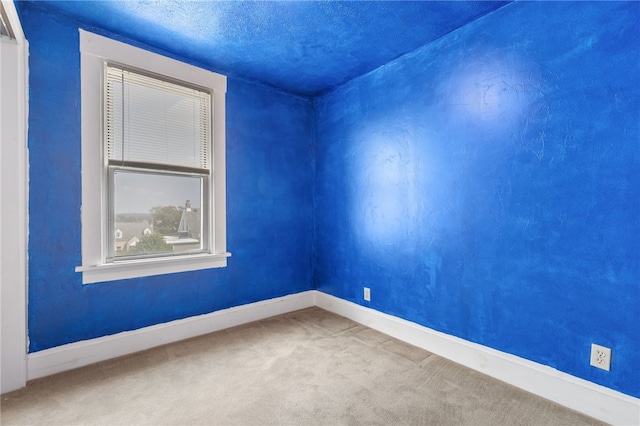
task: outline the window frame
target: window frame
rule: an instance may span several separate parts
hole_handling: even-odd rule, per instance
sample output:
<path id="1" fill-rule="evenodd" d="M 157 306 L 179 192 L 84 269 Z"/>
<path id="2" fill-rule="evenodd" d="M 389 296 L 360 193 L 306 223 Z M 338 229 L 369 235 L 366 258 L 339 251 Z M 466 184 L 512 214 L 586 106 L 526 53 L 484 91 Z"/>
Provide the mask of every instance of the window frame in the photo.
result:
<path id="1" fill-rule="evenodd" d="M 82 207 L 81 211 L 82 227 L 82 265 L 77 267 L 75 271 L 82 273 L 83 284 L 157 275 L 227 266 L 226 230 L 225 113 L 226 76 L 209 71 L 136 47 L 79 29 L 80 41 L 81 68 Z M 211 184 L 209 188 L 209 248 L 207 253 L 176 256 L 158 257 L 107 262 L 109 247 L 108 238 L 113 237 L 108 230 L 109 216 L 107 198 L 108 177 L 103 146 L 103 66 L 105 62 L 114 62 L 154 74 L 208 89 L 212 96 L 212 143 Z"/>
<path id="2" fill-rule="evenodd" d="M 167 177 L 173 177 L 194 178 L 200 180 L 199 184 L 201 195 L 199 200 L 202 205 L 200 209 L 201 219 L 201 228 L 202 234 L 200 238 L 200 248 L 196 249 L 190 249 L 189 252 L 183 251 L 174 252 L 165 254 L 157 253 L 133 255 L 117 255 L 116 243 L 115 239 L 110 238 L 107 242 L 107 263 L 121 262 L 138 258 L 189 256 L 208 252 L 211 241 L 210 222 L 206 220 L 210 215 L 209 202 L 208 202 L 211 192 L 209 189 L 210 185 L 210 174 L 204 174 L 190 173 L 168 170 L 147 169 L 143 167 L 120 166 L 106 165 L 108 174 L 107 181 L 108 194 L 105 194 L 108 205 L 108 222 L 104 225 L 107 227 L 104 235 L 113 235 L 116 228 L 116 213 L 114 208 L 117 204 L 115 201 L 116 194 L 115 173 L 130 173 L 140 175 L 144 174 Z M 143 231 L 143 236 L 152 234 L 153 232 L 147 233 Z"/>

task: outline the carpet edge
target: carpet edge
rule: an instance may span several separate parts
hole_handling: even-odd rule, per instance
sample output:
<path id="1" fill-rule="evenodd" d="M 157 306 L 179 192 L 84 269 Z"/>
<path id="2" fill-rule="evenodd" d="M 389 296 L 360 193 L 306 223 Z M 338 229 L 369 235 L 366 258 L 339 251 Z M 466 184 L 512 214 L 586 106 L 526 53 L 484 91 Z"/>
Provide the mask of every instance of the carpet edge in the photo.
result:
<path id="1" fill-rule="evenodd" d="M 403 319 L 396 317 L 317 291 L 315 298 L 316 306 L 349 319 L 403 341 L 539 396 L 602 421 L 616 425 L 640 425 L 640 399 L 622 393 L 541 364 L 437 331 Z"/>

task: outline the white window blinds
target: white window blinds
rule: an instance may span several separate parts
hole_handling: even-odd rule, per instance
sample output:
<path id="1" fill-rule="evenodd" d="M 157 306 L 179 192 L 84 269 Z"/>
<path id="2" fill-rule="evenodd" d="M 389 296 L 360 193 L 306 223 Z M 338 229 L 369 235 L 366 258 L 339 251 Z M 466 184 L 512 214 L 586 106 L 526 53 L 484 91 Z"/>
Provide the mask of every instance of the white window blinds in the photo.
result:
<path id="1" fill-rule="evenodd" d="M 210 167 L 211 95 L 204 91 L 155 78 L 107 64 L 105 68 L 105 134 L 107 157 L 110 165 L 144 167 L 165 170 L 184 170 L 207 174 Z"/>

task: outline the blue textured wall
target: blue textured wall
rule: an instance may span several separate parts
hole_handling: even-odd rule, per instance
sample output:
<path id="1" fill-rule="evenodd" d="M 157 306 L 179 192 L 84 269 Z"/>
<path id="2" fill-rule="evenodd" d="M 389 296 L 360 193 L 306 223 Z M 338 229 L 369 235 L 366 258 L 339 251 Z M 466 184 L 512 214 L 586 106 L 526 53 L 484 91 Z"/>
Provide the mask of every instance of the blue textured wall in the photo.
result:
<path id="1" fill-rule="evenodd" d="M 313 102 L 238 79 L 230 79 L 227 100 L 228 246 L 233 255 L 227 268 L 83 286 L 74 268 L 80 264 L 80 99 L 77 25 L 42 13 L 18 2 L 20 16 L 30 44 L 30 124 L 29 335 L 32 352 L 75 341 L 96 337 L 313 288 L 362 304 L 362 286 L 372 288 L 371 307 L 476 342 L 527 358 L 635 396 L 640 396 L 640 246 L 640 2 L 516 2 L 315 101 L 315 125 Z M 612 370 L 608 373 L 588 366 L 589 345 L 594 342 L 613 348 Z"/>
<path id="2" fill-rule="evenodd" d="M 81 262 L 80 78 L 77 25 L 42 14 L 29 6 L 20 5 L 21 20 L 30 45 L 30 94 L 29 139 L 30 169 L 29 290 L 28 303 L 30 352 L 34 352 L 59 345 L 213 311 L 223 308 L 309 290 L 312 286 L 312 193 L 313 165 L 310 139 L 313 128 L 313 111 L 311 101 L 237 79 L 228 80 L 227 107 L 227 204 L 228 248 L 233 254 L 226 268 L 82 286 L 80 274 L 73 271 Z"/>
<path id="3" fill-rule="evenodd" d="M 77 17 L 86 23 L 192 59 L 228 75 L 248 77 L 291 92 L 306 95 L 319 94 L 374 69 L 443 35 L 503 5 L 503 1 L 402 1 L 398 2 L 378 1 L 185 1 L 178 0 L 160 1 L 137 0 L 117 1 L 61 1 L 28 0 L 31 6 Z"/>
<path id="4" fill-rule="evenodd" d="M 317 100 L 316 283 L 319 290 L 475 342 L 530 359 L 635 396 L 640 396 L 640 121 L 640 2 L 516 2 L 480 19 Z M 588 366 L 591 342 L 613 348 L 611 373 Z M 363 302 L 363 286 L 371 287 L 372 302 Z"/>

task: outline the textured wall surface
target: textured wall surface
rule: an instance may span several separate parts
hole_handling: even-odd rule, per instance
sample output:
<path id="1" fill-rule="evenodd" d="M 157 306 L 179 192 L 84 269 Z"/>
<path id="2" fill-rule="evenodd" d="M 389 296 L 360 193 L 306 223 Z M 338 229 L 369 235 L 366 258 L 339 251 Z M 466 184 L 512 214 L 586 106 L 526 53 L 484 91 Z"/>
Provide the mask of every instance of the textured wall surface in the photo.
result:
<path id="1" fill-rule="evenodd" d="M 316 283 L 318 290 L 549 366 L 635 396 L 640 396 L 640 133 L 640 2 L 518 2 L 509 5 L 317 100 L 316 216 L 317 252 Z M 589 366 L 590 343 L 612 347 L 612 367 L 609 373 Z M 363 286 L 371 287 L 371 303 L 363 301 Z"/>
<path id="2" fill-rule="evenodd" d="M 78 31 L 73 23 L 47 16 L 25 6 L 20 11 L 23 27 L 30 44 L 30 119 L 29 124 L 30 182 L 29 289 L 28 304 L 30 352 L 34 352 L 59 345 L 209 312 L 224 308 L 311 289 L 312 231 L 312 154 L 310 141 L 313 128 L 313 109 L 310 101 L 238 79 L 228 80 L 227 107 L 227 202 L 228 249 L 233 253 L 227 268 L 87 285 L 82 286 L 80 274 L 73 271 L 81 263 L 80 81 Z"/>
<path id="3" fill-rule="evenodd" d="M 310 95 L 325 91 L 372 70 L 445 34 L 505 4 L 501 1 L 465 1 L 443 2 L 421 1 L 252 1 L 182 1 L 178 0 L 76 1 L 35 1 L 30 2 L 33 6 L 76 17 L 91 26 L 96 26 L 194 60 L 228 75 L 240 75 L 300 94 Z"/>
<path id="4" fill-rule="evenodd" d="M 227 177 L 228 248 L 233 254 L 227 268 L 83 286 L 74 268 L 80 264 L 80 92 L 77 24 L 42 14 L 31 4 L 19 4 L 22 23 L 30 44 L 30 153 L 29 330 L 30 352 L 314 288 L 472 341 L 505 351 L 635 396 L 640 394 L 640 192 L 640 2 L 515 2 L 314 101 L 293 96 L 245 80 L 230 78 L 227 99 Z M 613 348 L 611 373 L 595 369 L 587 364 L 591 342 Z M 371 287 L 372 302 L 362 301 L 362 286 Z"/>

